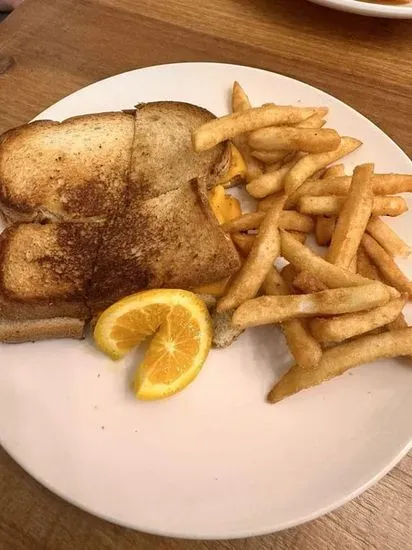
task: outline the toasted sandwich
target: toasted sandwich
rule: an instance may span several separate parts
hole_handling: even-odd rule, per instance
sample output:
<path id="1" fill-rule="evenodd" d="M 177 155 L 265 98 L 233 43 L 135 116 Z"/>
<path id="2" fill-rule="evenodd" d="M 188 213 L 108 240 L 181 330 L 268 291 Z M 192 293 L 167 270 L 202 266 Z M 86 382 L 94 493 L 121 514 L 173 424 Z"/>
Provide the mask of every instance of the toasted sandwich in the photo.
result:
<path id="1" fill-rule="evenodd" d="M 30 123 L 8 132 L 0 140 L 0 202 L 2 211 L 9 221 L 103 221 L 112 215 L 128 184 L 128 173 L 134 130 L 134 115 L 121 112 L 116 113 L 103 113 L 73 117 L 62 122 L 44 121 Z"/>
<path id="2" fill-rule="evenodd" d="M 181 185 L 176 189 L 143 201 L 133 199 L 123 211 L 106 228 L 87 294 L 93 309 L 104 307 L 122 297 L 137 291 L 149 288 L 174 288 L 189 289 L 210 282 L 218 280 L 235 271 L 240 267 L 238 254 L 229 238 L 223 232 L 209 205 L 206 192 L 206 184 L 204 180 L 195 179 Z"/>
<path id="3" fill-rule="evenodd" d="M 0 341 L 20 341 L 62 336 L 81 337 L 85 324 L 99 309 L 128 294 L 148 288 L 162 287 L 188 288 L 214 281 L 239 269 L 239 257 L 230 239 L 225 236 L 208 204 L 206 189 L 214 185 L 230 164 L 230 150 L 227 143 L 200 155 L 192 151 L 190 137 L 193 129 L 213 117 L 208 111 L 188 104 L 173 102 L 156 102 L 137 106 L 134 112 L 86 115 L 58 123 L 46 121 L 25 125 L 0 137 L 0 199 L 2 211 L 9 221 L 31 223 L 14 223 L 0 236 Z"/>

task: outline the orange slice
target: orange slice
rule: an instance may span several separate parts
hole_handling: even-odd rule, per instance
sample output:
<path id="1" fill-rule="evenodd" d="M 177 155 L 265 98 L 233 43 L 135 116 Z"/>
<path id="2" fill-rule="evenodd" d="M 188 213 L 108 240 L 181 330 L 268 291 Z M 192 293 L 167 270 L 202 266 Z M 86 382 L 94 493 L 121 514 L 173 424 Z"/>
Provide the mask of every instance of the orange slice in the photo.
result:
<path id="1" fill-rule="evenodd" d="M 117 302 L 104 311 L 97 321 L 94 331 L 95 342 L 99 348 L 113 359 L 120 359 L 149 336 L 154 335 L 143 360 L 134 377 L 134 389 L 137 397 L 143 399 L 157 399 L 169 396 L 181 390 L 195 378 L 203 365 L 211 346 L 212 330 L 209 313 L 203 301 L 190 292 L 181 290 L 161 289 L 146 291 L 132 295 Z"/>

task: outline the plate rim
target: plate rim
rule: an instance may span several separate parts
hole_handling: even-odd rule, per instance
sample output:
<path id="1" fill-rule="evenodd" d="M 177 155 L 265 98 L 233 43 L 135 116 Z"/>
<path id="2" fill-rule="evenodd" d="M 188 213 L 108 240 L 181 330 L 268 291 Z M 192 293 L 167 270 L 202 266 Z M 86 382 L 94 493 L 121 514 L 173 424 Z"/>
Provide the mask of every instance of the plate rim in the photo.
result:
<path id="1" fill-rule="evenodd" d="M 61 491 L 32 470 L 30 466 L 25 464 L 14 456 L 14 452 L 7 448 L 2 441 L 2 436 L 0 432 L 0 444 L 4 450 L 30 477 L 53 494 L 72 505 L 89 514 L 119 526 L 155 535 L 173 538 L 184 538 L 190 540 L 208 540 L 237 539 L 270 534 L 298 526 L 318 518 L 333 511 L 352 500 L 367 490 L 381 479 L 399 463 L 408 453 L 412 448 L 412 428 L 408 442 L 400 447 L 392 459 L 385 466 L 374 473 L 361 485 L 343 497 L 335 500 L 330 504 L 314 512 L 277 525 L 273 528 L 247 529 L 243 531 L 238 529 L 235 534 L 231 533 L 226 536 L 220 536 L 204 533 L 197 535 L 176 530 L 172 532 L 165 530 L 144 527 L 112 517 L 108 514 L 95 511 Z M 123 74 L 154 70 L 164 67 L 187 65 L 193 65 L 197 66 L 212 65 L 231 67 L 236 67 L 269 74 L 281 77 L 323 93 L 343 105 L 346 109 L 350 109 L 355 116 L 360 117 L 383 133 L 396 147 L 402 155 L 409 163 L 412 170 L 412 161 L 394 139 L 368 118 L 355 108 L 324 90 L 298 79 L 276 72 L 247 65 L 209 61 L 202 61 L 196 62 L 189 61 L 185 62 L 163 63 L 134 69 L 106 77 L 91 83 L 78 89 L 45 108 L 31 120 L 36 120 L 47 111 L 83 90 L 110 79 L 116 79 Z M 309 0 L 317 2 L 319 0 Z"/>
<path id="2" fill-rule="evenodd" d="M 394 6 L 380 4 L 364 3 L 357 0 L 308 0 L 311 2 L 329 8 L 365 16 L 379 17 L 384 18 L 412 19 L 412 5 Z"/>

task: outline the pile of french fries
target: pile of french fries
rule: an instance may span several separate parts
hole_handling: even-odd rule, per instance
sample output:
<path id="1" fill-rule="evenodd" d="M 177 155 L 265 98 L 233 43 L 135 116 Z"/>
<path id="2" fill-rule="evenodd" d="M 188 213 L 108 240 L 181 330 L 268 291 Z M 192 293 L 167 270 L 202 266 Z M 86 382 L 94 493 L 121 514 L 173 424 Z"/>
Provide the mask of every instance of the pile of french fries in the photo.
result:
<path id="1" fill-rule="evenodd" d="M 239 84 L 235 81 L 232 96 L 232 114 L 207 123 L 193 133 L 193 145 L 196 151 L 205 151 L 226 140 L 232 140 L 241 152 L 247 167 L 246 191 L 258 201 L 256 211 L 247 213 L 223 225 L 244 258 L 243 265 L 217 302 L 217 312 L 233 311 L 232 326 L 239 329 L 266 324 L 280 324 L 295 362 L 269 393 L 268 400 L 272 403 L 341 374 L 352 367 L 384 357 L 412 356 L 412 333 L 402 313 L 406 301 L 412 297 L 412 283 L 400 270 L 393 258 L 409 256 L 410 248 L 379 216 L 398 216 L 407 211 L 405 199 L 396 194 L 412 191 L 412 174 L 375 174 L 373 163 L 356 166 L 351 177 L 345 174 L 344 165 L 335 163 L 361 146 L 361 142 L 353 137 L 340 136 L 335 130 L 323 128 L 328 109 L 323 107 L 297 107 L 266 104 L 260 107 L 252 107 L 247 96 Z M 309 234 L 313 234 L 318 245 L 326 247 L 324 258 L 304 244 Z M 280 256 L 289 262 L 280 272 L 273 264 Z"/>

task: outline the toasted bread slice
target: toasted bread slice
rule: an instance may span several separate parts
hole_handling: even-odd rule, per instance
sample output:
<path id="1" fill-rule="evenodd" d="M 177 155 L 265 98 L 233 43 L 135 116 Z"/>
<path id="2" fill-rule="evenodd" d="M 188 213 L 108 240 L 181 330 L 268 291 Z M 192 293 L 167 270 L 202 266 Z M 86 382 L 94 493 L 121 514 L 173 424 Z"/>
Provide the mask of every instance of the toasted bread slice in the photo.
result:
<path id="1" fill-rule="evenodd" d="M 191 104 L 179 102 L 164 101 L 138 105 L 136 109 L 135 129 L 130 169 L 130 183 L 136 194 L 141 200 L 152 198 L 179 188 L 193 178 L 204 178 L 208 187 L 212 186 L 230 165 L 230 146 L 228 142 L 220 144 L 216 147 L 208 151 L 200 153 L 194 152 L 191 140 L 192 131 L 203 124 L 216 117 L 205 109 Z"/>
<path id="2" fill-rule="evenodd" d="M 134 131 L 134 115 L 122 112 L 85 115 L 71 118 L 61 123 L 50 121 L 39 121 L 22 126 L 5 134 L 0 140 L 0 201 L 8 219 L 19 221 L 61 220 L 66 221 L 101 221 L 112 215 L 127 186 L 129 164 Z"/>
<path id="3" fill-rule="evenodd" d="M 233 273 L 240 268 L 239 256 L 231 240 L 225 236 L 209 206 L 206 191 L 206 183 L 192 180 L 177 189 L 145 201 L 132 201 L 127 210 L 109 225 L 104 236 L 88 294 L 93 308 L 111 303 L 119 298 L 146 288 L 160 288 L 164 287 L 186 289 L 217 280 Z"/>
<path id="4" fill-rule="evenodd" d="M 61 317 L 76 317 L 83 319 L 89 316 L 85 298 L 86 287 L 91 276 L 102 234 L 102 228 L 97 224 L 84 224 L 62 223 L 45 225 L 33 223 L 29 224 L 15 224 L 5 230 L 0 237 L 0 318 L 23 319 L 49 318 L 55 315 Z"/>
<path id="5" fill-rule="evenodd" d="M 7 343 L 17 343 L 50 339 L 61 338 L 83 339 L 86 322 L 83 320 L 66 317 L 55 317 L 50 319 L 20 320 L 16 321 L 6 320 L 0 320 L 0 341 Z"/>
<path id="6" fill-rule="evenodd" d="M 191 131 L 214 117 L 210 112 L 200 107 L 185 103 L 165 101 L 145 104 L 132 111 L 83 115 L 71 118 L 62 122 L 40 121 L 24 125 L 8 132 L 0 137 L 0 198 L 1 208 L 9 221 L 103 221 L 113 216 L 129 184 L 141 199 L 153 197 L 177 188 L 194 177 L 206 177 L 208 185 L 213 185 L 230 163 L 230 149 L 227 143 L 221 144 L 210 151 L 195 154 L 191 145 Z M 130 163 L 132 168 L 130 181 L 128 175 Z"/>

